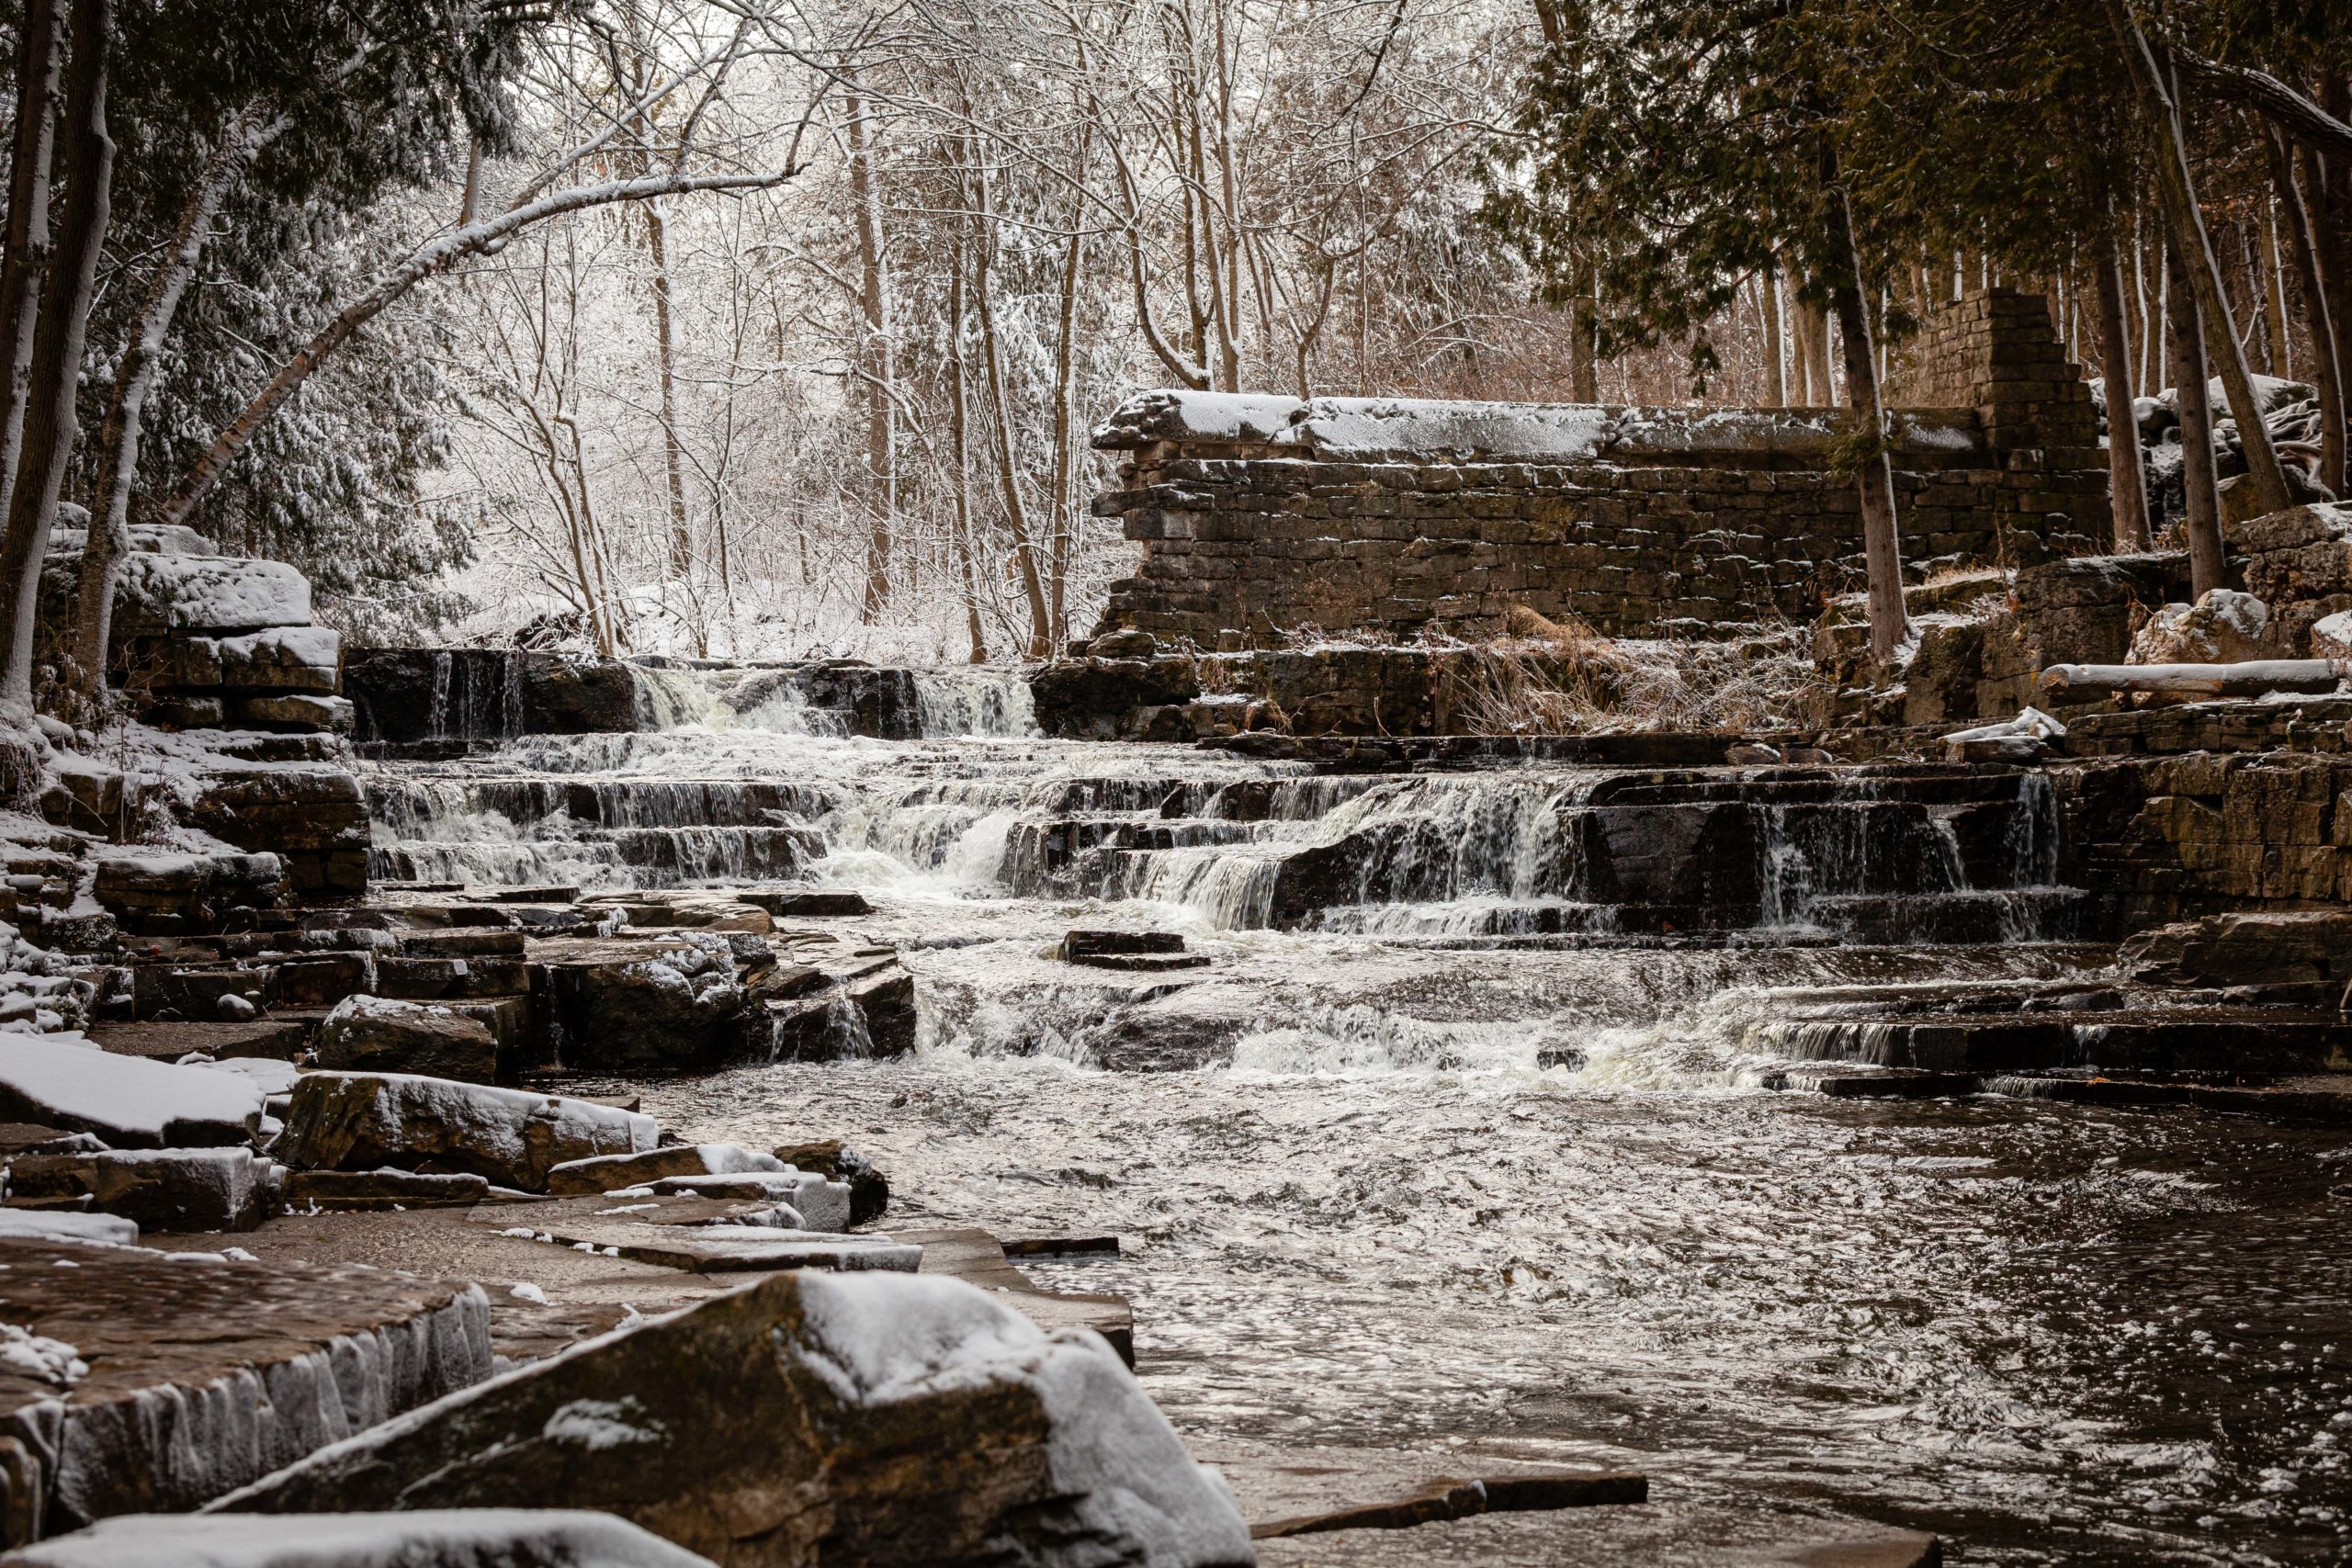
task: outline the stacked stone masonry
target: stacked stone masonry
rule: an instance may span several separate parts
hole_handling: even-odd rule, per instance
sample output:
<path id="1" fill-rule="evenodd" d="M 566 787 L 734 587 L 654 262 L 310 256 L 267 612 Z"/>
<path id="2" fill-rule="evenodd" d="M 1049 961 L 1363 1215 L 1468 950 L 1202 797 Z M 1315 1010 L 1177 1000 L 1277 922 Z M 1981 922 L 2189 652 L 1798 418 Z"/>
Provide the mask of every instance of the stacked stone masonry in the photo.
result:
<path id="1" fill-rule="evenodd" d="M 1223 649 L 1277 645 L 1307 630 L 1493 635 L 1514 604 L 1553 617 L 1573 615 L 1612 635 L 1721 635 L 1762 624 L 1804 621 L 1863 581 L 1857 487 L 1834 468 L 1846 416 L 1828 410 L 1698 411 L 1149 392 L 1128 401 L 1094 434 L 1097 447 L 1123 453 L 1119 489 L 1094 502 L 1145 547 L 1137 576 L 1116 583 L 1102 624 Z M 1963 301 L 1928 329 L 1919 383 L 1962 402 L 1900 411 L 1894 421 L 1896 485 L 1910 573 L 1981 565 L 2023 566 L 2089 549 L 2106 527 L 2107 481 L 2087 391 L 2059 349 L 2040 299 L 1996 291 Z"/>

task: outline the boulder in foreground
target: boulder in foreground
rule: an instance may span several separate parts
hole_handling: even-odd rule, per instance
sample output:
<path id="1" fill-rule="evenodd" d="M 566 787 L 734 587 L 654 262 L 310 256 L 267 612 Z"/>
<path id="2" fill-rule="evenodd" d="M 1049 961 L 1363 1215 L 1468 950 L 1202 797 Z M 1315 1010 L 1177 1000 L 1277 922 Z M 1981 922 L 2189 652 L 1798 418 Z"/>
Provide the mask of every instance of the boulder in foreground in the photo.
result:
<path id="1" fill-rule="evenodd" d="M 423 1407 L 221 1500 L 215 1511 L 271 1513 L 570 1504 L 617 1514 L 729 1568 L 803 1568 L 822 1562 L 883 1565 L 1014 1563 L 1047 1568 L 1118 1563 L 1197 1568 L 1253 1562 L 1249 1532 L 1228 1487 L 1197 1464 L 1107 1343 L 1089 1332 L 1046 1334 L 979 1290 L 935 1276 L 784 1274 L 594 1341 Z"/>
<path id="2" fill-rule="evenodd" d="M 543 1192 L 554 1166 L 597 1156 L 641 1152 L 654 1147 L 659 1131 L 652 1118 L 580 1100 L 410 1075 L 320 1072 L 307 1074 L 296 1084 L 275 1155 L 287 1165 L 311 1169 L 368 1170 L 381 1168 L 481 1176 L 494 1184 Z"/>
<path id="3" fill-rule="evenodd" d="M 19 1156 L 8 1167 L 9 1205 L 84 1210 L 129 1218 L 143 1231 L 239 1231 L 255 1228 L 265 1218 L 270 1195 L 271 1163 L 243 1148 L 96 1151 Z"/>
<path id="4" fill-rule="evenodd" d="M 0 1559 L 0 1568 L 712 1568 L 707 1560 L 610 1516 L 582 1511 L 549 1510 L 449 1510 L 273 1517 L 140 1515 L 122 1517 Z"/>

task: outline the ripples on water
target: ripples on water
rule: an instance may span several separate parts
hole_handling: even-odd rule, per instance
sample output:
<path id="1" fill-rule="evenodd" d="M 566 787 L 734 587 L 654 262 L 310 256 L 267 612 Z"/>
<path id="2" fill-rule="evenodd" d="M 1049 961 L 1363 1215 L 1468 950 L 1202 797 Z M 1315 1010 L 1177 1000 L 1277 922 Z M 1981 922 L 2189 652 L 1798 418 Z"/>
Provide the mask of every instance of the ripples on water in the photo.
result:
<path id="1" fill-rule="evenodd" d="M 985 682 L 925 698 L 926 721 L 999 727 L 1007 739 L 888 744 L 833 736 L 787 710 L 635 736 L 526 738 L 496 763 L 534 776 L 784 780 L 825 794 L 818 879 L 869 889 L 920 983 L 924 1042 L 903 1062 L 755 1068 L 645 1088 L 645 1107 L 688 1137 L 752 1144 L 844 1135 L 889 1169 L 899 1222 L 977 1223 L 1002 1234 L 1120 1234 L 1119 1261 L 1034 1265 L 1043 1283 L 1133 1296 L 1143 1377 L 1181 1427 L 1207 1435 L 1409 1444 L 1509 1437 L 1565 1457 L 1630 1459 L 1667 1488 L 1756 1487 L 1945 1533 L 1955 1562 L 2346 1562 L 2352 1432 L 2352 1135 L 2177 1112 L 2114 1111 L 1990 1099 L 1873 1106 L 1767 1092 L 1747 1039 L 1783 987 L 2077 976 L 2106 954 L 2060 946 L 1892 951 L 1818 946 L 1493 951 L 1442 944 L 1540 918 L 1561 852 L 1546 828 L 1570 777 L 1503 792 L 1295 779 L 1296 809 L 1152 858 L 1118 902 L 1008 897 L 1007 847 L 1026 809 L 1070 779 L 1262 779 L 1280 772 L 1161 748 L 1092 748 L 1016 738 L 1024 722 Z M 1426 867 L 1430 901 L 1326 910 L 1316 931 L 1239 931 L 1261 893 L 1249 852 L 1372 818 L 1418 792 L 1450 827 Z M 1080 973 L 1045 955 L 1063 928 L 1100 923 L 1186 931 L 1216 964 L 1182 980 Z M 512 822 L 437 818 L 449 863 L 523 881 L 566 863 Z M 1176 1072 L 1108 1073 L 1094 1066 L 1114 1043 L 1221 1064 Z M 1576 1052 L 1582 1070 L 1536 1067 L 1541 1052 Z"/>

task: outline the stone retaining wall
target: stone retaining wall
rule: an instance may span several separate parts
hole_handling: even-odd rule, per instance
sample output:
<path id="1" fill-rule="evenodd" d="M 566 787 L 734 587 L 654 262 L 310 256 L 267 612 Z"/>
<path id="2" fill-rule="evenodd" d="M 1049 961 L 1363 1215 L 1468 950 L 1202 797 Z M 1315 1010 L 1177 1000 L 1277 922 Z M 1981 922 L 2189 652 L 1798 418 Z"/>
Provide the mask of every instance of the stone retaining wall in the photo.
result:
<path id="1" fill-rule="evenodd" d="M 1409 637 L 1431 626 L 1471 637 L 1496 634 L 1513 604 L 1620 635 L 1717 635 L 1766 623 L 1811 620 L 1825 601 L 1863 581 L 1856 487 L 1833 470 L 1845 416 L 1829 410 L 1694 410 L 1268 397 L 1157 391 L 1131 399 L 1094 434 L 1097 448 L 1123 453 L 1119 488 L 1093 504 L 1145 547 L 1137 576 L 1114 584 L 1102 629 L 1131 628 L 1219 649 L 1276 646 L 1305 627 Z M 1895 418 L 1895 467 L 1905 554 L 1913 575 L 1978 564 L 2021 566 L 2086 550 L 2106 532 L 2107 479 L 2086 388 L 2059 349 L 2040 299 L 1997 291 L 1963 301 L 1930 326 L 1919 384 L 1967 403 L 1905 410 Z"/>

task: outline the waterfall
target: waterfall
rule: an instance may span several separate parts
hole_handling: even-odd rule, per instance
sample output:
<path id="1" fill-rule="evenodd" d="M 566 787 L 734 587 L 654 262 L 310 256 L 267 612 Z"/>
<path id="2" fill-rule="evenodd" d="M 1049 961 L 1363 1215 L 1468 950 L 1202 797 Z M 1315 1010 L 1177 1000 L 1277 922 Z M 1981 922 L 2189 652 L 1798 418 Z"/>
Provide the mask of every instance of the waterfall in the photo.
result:
<path id="1" fill-rule="evenodd" d="M 709 724 L 719 710 L 716 700 L 695 671 L 649 667 L 632 662 L 627 665 L 632 688 L 632 717 L 638 731 L 665 731 Z"/>
<path id="2" fill-rule="evenodd" d="M 962 737 L 1020 738 L 1037 735 L 1029 681 L 1020 672 L 974 670 L 914 672 L 920 734 L 924 738 Z"/>

